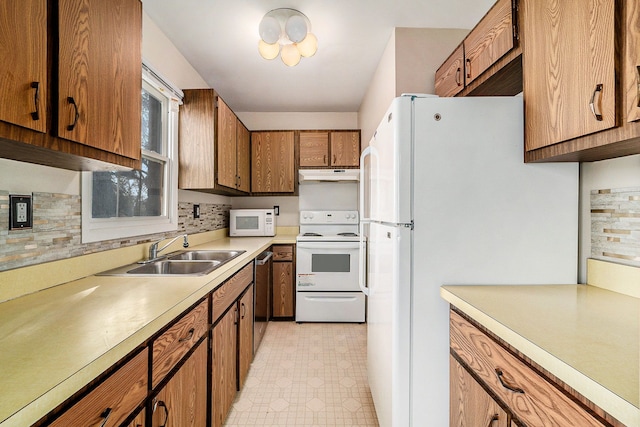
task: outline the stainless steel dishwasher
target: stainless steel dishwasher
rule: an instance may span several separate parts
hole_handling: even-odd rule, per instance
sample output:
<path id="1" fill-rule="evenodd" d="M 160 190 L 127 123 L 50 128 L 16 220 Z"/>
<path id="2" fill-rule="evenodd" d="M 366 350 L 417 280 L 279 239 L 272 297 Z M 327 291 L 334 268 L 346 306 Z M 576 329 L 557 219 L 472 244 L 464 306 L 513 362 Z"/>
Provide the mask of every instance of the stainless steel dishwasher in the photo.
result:
<path id="1" fill-rule="evenodd" d="M 273 253 L 269 251 L 265 251 L 257 256 L 254 263 L 255 290 L 254 301 L 254 355 L 257 350 L 265 333 L 271 313 L 272 272 L 272 257 Z"/>

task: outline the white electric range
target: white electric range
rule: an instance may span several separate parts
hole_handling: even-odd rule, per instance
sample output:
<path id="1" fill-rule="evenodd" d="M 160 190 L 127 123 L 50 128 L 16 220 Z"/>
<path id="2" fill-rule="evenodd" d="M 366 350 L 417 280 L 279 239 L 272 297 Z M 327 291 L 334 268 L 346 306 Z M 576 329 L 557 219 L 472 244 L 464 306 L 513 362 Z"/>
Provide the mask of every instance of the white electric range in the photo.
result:
<path id="1" fill-rule="evenodd" d="M 296 276 L 296 322 L 365 322 L 365 295 L 361 292 L 358 282 L 359 256 L 358 211 L 300 211 L 300 233 L 297 237 Z"/>

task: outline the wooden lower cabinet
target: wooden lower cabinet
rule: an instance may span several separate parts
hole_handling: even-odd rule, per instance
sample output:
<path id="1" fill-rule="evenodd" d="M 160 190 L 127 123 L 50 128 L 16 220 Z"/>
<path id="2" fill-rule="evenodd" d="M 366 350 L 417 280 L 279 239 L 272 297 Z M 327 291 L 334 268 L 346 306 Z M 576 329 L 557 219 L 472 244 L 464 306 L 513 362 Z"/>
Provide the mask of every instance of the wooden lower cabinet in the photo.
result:
<path id="1" fill-rule="evenodd" d="M 568 426 L 595 427 L 610 426 L 611 424 L 593 415 L 594 409 L 583 406 L 577 402 L 587 400 L 576 392 L 569 397 L 570 390 L 560 391 L 562 385 L 539 374 L 524 361 L 514 355 L 456 311 L 450 310 L 450 346 L 457 359 L 468 368 L 483 385 L 488 390 L 500 400 L 512 418 L 527 426 Z M 451 369 L 451 383 L 456 382 L 455 377 L 460 377 L 459 368 Z M 452 399 L 452 406 L 457 401 Z M 457 411 L 452 407 L 451 412 Z"/>
<path id="2" fill-rule="evenodd" d="M 450 427 L 473 427 L 477 426 L 500 427 L 506 427 L 510 426 L 507 414 L 496 402 L 475 380 L 459 362 L 450 355 Z"/>
<path id="3" fill-rule="evenodd" d="M 294 283 L 295 267 L 295 245 L 289 244 L 272 245 L 273 258 L 272 273 L 272 317 L 277 319 L 280 318 L 293 318 L 295 315 L 295 287 Z"/>
<path id="4" fill-rule="evenodd" d="M 47 425 L 54 427 L 83 426 L 98 426 L 109 427 L 118 426 L 126 420 L 145 399 L 147 395 L 148 361 L 148 349 L 146 348 L 139 353 L 112 374 L 53 422 Z"/>
<path id="5" fill-rule="evenodd" d="M 145 427 L 146 425 L 145 421 L 146 419 L 145 412 L 143 409 L 134 419 L 134 420 L 129 423 L 128 427 Z"/>
<path id="6" fill-rule="evenodd" d="M 253 344 L 254 304 L 254 285 L 250 285 L 247 289 L 242 297 L 239 301 L 239 311 L 238 346 L 238 389 L 241 390 L 244 385 L 247 376 L 254 356 L 253 352 L 254 348 Z"/>
<path id="7" fill-rule="evenodd" d="M 236 362 L 237 352 L 237 324 L 238 310 L 235 304 L 229 310 L 212 329 L 212 368 L 211 372 L 212 378 L 212 397 L 211 401 L 212 421 L 212 427 L 220 427 L 223 425 L 227 415 L 235 398 L 237 390 L 237 366 Z"/>
<path id="8" fill-rule="evenodd" d="M 166 384 L 152 401 L 152 427 L 176 426 L 187 427 L 205 427 L 207 414 L 207 349 L 206 340 L 203 340 L 174 375 Z"/>

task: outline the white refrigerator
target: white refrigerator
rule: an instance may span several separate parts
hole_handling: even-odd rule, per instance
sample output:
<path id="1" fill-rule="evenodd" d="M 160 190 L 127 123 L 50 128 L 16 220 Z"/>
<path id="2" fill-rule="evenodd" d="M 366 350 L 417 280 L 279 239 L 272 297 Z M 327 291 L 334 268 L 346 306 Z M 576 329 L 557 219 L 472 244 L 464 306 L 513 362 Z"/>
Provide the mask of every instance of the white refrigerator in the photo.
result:
<path id="1" fill-rule="evenodd" d="M 523 160 L 523 101 L 521 97 L 489 97 L 441 98 L 425 95 L 408 95 L 394 99 L 361 159 L 360 207 L 361 223 L 361 287 L 367 296 L 368 348 L 368 375 L 370 388 L 381 427 L 449 426 L 449 380 L 448 305 L 439 295 L 439 286 L 447 284 L 555 284 L 576 283 L 578 250 L 578 163 L 525 164 Z"/>

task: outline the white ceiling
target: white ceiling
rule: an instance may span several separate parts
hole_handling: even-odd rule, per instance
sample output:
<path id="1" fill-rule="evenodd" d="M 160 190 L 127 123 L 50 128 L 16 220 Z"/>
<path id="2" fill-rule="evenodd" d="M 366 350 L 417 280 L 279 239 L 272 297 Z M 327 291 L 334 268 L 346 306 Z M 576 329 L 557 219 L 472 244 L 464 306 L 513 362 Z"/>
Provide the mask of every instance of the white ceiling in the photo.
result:
<path id="1" fill-rule="evenodd" d="M 217 90 L 233 110 L 243 112 L 353 112 L 357 111 L 394 27 L 443 28 L 472 28 L 496 0 L 152 0 L 143 0 L 144 10 L 163 31 L 210 86 Z M 303 59 L 296 67 L 286 67 L 279 58 L 269 61 L 262 59 L 257 51 L 258 25 L 264 14 L 273 9 L 282 7 L 293 8 L 301 11 L 310 19 L 313 33 L 317 36 L 319 47 L 315 56 Z"/>

